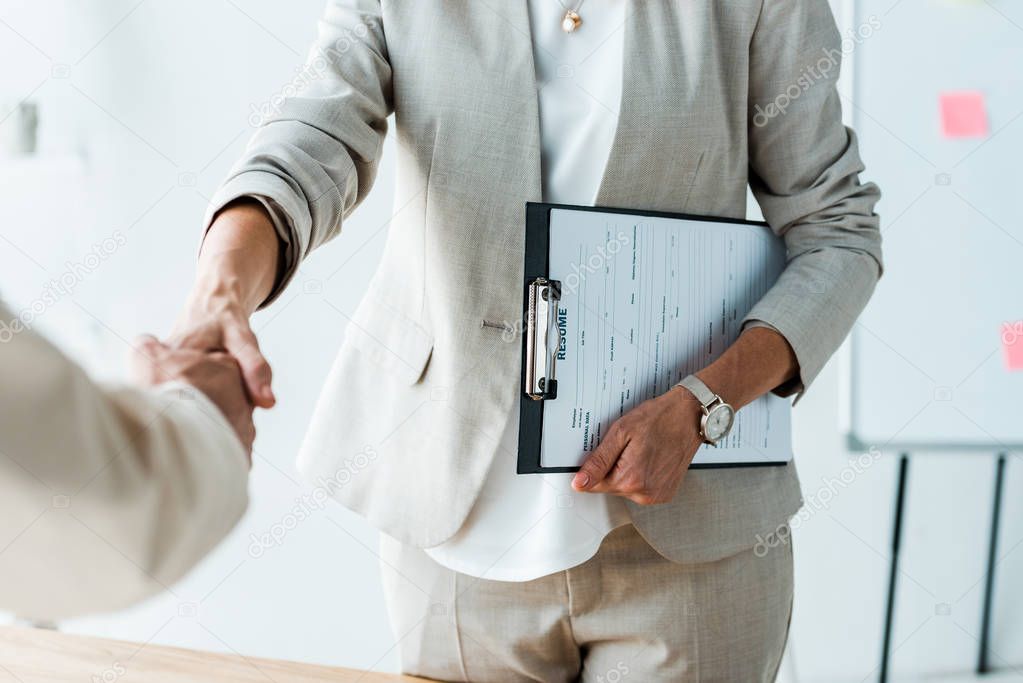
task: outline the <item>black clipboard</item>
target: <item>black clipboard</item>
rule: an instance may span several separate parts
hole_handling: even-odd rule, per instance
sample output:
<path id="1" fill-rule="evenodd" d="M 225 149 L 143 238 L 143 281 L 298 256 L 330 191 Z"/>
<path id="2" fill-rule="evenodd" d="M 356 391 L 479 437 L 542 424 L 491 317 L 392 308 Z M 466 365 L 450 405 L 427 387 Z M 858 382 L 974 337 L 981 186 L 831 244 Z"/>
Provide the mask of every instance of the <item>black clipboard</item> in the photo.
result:
<path id="1" fill-rule="evenodd" d="M 532 332 L 540 330 L 543 321 L 537 320 L 535 305 L 546 296 L 560 296 L 560 283 L 549 279 L 550 216 L 553 209 L 620 214 L 641 217 L 654 217 L 734 224 L 770 228 L 766 222 L 690 214 L 620 208 L 527 202 L 525 214 L 525 245 L 523 291 L 522 378 L 520 390 L 520 413 L 517 466 L 517 474 L 568 473 L 579 471 L 580 467 L 542 467 L 541 460 L 545 400 L 557 399 L 556 373 L 552 382 L 542 373 L 551 369 L 551 363 L 537 362 L 540 349 Z M 690 465 L 690 469 L 719 469 L 737 467 L 785 466 L 788 461 L 767 461 L 746 463 L 699 463 Z M 551 332 L 549 320 L 546 329 Z"/>

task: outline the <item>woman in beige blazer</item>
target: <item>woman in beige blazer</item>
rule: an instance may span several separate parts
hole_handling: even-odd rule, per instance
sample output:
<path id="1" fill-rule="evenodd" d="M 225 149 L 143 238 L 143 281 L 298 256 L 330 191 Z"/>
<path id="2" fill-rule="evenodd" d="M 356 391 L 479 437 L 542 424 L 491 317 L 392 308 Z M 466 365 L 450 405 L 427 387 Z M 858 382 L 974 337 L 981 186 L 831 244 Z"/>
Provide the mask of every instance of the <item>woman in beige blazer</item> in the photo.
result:
<path id="1" fill-rule="evenodd" d="M 201 347 L 223 343 L 240 361 L 251 393 L 263 408 L 274 404 L 269 367 L 248 324 L 249 314 L 277 297 L 308 253 L 334 236 L 372 186 L 391 114 L 397 131 L 398 198 L 381 263 L 351 321 L 298 460 L 307 477 L 327 476 L 369 444 L 374 459 L 333 496 L 394 539 L 398 548 L 385 556 L 385 582 L 405 670 L 435 678 L 480 681 L 611 679 L 627 669 L 635 680 L 770 681 L 777 670 L 791 604 L 791 556 L 786 545 L 759 558 L 752 549 L 757 540 L 782 529 L 801 503 L 794 466 L 685 472 L 700 441 L 698 404 L 681 388 L 642 404 L 624 418 L 575 483 L 577 489 L 625 498 L 631 523 L 609 534 L 598 554 L 582 565 L 526 582 L 491 581 L 442 568 L 423 552 L 453 538 L 473 508 L 519 394 L 520 349 L 485 321 L 519 320 L 525 202 L 543 199 L 537 88 L 527 0 L 470 3 L 451 0 L 330 0 L 307 68 L 315 73 L 295 96 L 273 107 L 211 205 L 198 276 L 176 342 Z M 849 331 L 882 272 L 875 186 L 858 181 L 862 169 L 853 134 L 842 125 L 836 82 L 842 45 L 826 0 L 626 1 L 620 112 L 595 204 L 743 218 L 748 186 L 788 250 L 788 266 L 778 282 L 747 316 L 747 328 L 736 343 L 698 377 L 738 408 L 767 391 L 801 395 Z"/>

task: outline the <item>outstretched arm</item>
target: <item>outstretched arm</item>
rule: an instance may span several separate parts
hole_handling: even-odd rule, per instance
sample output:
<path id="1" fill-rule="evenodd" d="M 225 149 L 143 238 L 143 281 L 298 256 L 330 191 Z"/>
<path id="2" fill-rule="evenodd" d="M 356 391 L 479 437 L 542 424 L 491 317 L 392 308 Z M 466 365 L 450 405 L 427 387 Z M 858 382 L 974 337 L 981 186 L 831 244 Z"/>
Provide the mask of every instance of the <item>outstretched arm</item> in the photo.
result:
<path id="1" fill-rule="evenodd" d="M 303 88 L 294 96 L 271 106 L 244 154 L 212 201 L 196 283 L 172 340 L 175 344 L 197 348 L 223 348 L 239 359 L 253 403 L 261 407 L 273 406 L 270 371 L 247 321 L 252 311 L 278 297 L 308 253 L 338 234 L 342 222 L 365 197 L 373 183 L 387 130 L 387 117 L 392 112 L 391 72 L 378 0 L 330 0 L 321 23 L 319 35 L 308 57 Z"/>
<path id="2" fill-rule="evenodd" d="M 55 618 L 121 607 L 160 591 L 183 576 L 231 530 L 247 506 L 248 448 L 252 438 L 251 408 L 244 395 L 236 363 L 224 354 L 183 356 L 151 341 L 144 343 L 159 366 L 151 371 L 152 381 L 177 380 L 154 389 L 99 387 L 60 351 L 33 332 L 21 328 L 0 346 L 0 374 L 5 382 L 0 401 L 0 608 L 33 618 Z M 8 323 L 12 316 L 0 307 L 0 320 Z M 198 383 L 201 391 L 181 380 Z"/>

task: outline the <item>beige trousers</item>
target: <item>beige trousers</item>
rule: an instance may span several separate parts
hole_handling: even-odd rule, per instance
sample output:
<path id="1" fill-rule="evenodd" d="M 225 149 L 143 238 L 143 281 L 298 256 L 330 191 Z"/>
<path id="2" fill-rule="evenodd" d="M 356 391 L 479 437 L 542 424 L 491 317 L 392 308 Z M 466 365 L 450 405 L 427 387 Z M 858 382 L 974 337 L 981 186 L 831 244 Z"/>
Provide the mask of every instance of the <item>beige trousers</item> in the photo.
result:
<path id="1" fill-rule="evenodd" d="M 597 554 L 582 565 L 525 583 L 492 581 L 456 573 L 434 562 L 423 552 L 382 535 L 381 552 L 384 587 L 392 624 L 399 646 L 403 672 L 437 680 L 510 683 L 520 681 L 608 683 L 704 682 L 751 683 L 774 681 L 786 641 L 793 594 L 791 545 L 778 545 L 759 558 L 752 548 L 714 562 L 699 564 L 672 563 L 656 553 L 630 524 L 609 533 Z"/>

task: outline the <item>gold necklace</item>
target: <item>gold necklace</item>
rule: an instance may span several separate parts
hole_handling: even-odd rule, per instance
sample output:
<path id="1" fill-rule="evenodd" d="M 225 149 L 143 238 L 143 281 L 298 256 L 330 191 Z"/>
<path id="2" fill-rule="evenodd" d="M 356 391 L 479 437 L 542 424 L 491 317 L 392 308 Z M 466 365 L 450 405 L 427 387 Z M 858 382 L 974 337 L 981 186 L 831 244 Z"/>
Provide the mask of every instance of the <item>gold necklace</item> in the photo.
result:
<path id="1" fill-rule="evenodd" d="M 561 28 L 566 33 L 571 33 L 577 30 L 582 25 L 582 19 L 579 13 L 579 10 L 585 0 L 580 0 L 574 8 L 566 8 L 566 11 L 561 21 Z M 559 0 L 559 2 L 564 8 L 564 4 Z"/>

